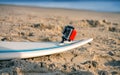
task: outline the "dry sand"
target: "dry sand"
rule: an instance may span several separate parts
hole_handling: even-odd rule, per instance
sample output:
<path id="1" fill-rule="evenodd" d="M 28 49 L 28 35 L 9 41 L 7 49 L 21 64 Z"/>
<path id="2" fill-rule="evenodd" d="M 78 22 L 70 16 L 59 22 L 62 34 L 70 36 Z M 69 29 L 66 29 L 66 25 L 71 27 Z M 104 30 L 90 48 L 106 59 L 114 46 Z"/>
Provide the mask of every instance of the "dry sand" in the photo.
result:
<path id="1" fill-rule="evenodd" d="M 94 38 L 93 42 L 90 43 L 78 48 L 68 51 L 62 53 L 44 56 L 26 59 L 17 59 L 2 61 L 0 61 L 0 75 L 120 75 L 120 14 L 118 13 L 109 13 L 97 12 L 82 10 L 59 9 L 31 7 L 20 6 L 6 5 L 0 5 L 0 40 L 3 41 L 33 41 L 31 42 L 40 41 L 55 41 L 59 42 L 61 39 L 62 33 L 61 35 L 62 30 L 65 25 L 71 24 L 76 28 L 78 33 L 77 32 L 76 40 L 78 40 L 86 38 Z"/>

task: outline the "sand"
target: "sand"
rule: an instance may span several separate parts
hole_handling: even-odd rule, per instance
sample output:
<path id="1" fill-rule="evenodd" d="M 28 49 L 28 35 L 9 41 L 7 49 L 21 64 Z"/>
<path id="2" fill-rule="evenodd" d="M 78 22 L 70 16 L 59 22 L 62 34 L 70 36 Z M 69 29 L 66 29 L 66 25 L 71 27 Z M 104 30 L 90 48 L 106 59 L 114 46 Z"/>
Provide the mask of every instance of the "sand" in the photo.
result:
<path id="1" fill-rule="evenodd" d="M 76 29 L 78 33 L 77 32 L 76 40 L 79 40 L 87 38 L 93 38 L 94 40 L 90 43 L 72 50 L 57 54 L 50 55 L 32 58 L 24 59 L 16 59 L 0 61 L 0 75 L 120 75 L 120 13 L 97 12 L 93 11 L 81 10 L 66 9 L 48 8 L 31 7 L 25 6 L 5 5 L 0 5 L 0 40 L 3 41 L 24 41 L 28 42 L 29 41 L 33 42 L 48 41 L 58 42 L 61 41 L 62 31 L 65 25 L 67 25 L 72 24 Z"/>

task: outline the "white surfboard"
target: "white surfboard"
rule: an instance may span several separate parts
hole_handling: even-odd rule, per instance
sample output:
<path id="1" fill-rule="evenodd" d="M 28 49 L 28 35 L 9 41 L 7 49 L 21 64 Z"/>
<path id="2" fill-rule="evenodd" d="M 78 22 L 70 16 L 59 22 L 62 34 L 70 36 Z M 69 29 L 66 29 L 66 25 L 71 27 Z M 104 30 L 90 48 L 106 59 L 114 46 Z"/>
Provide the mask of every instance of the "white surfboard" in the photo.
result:
<path id="1" fill-rule="evenodd" d="M 70 42 L 71 43 L 66 43 L 62 44 L 57 42 L 0 42 L 0 60 L 10 59 L 19 58 L 27 58 L 36 57 L 40 56 L 53 54 L 55 53 L 59 53 L 65 51 L 70 50 L 77 47 L 81 46 L 93 40 L 92 38 L 90 39 L 82 40 Z"/>

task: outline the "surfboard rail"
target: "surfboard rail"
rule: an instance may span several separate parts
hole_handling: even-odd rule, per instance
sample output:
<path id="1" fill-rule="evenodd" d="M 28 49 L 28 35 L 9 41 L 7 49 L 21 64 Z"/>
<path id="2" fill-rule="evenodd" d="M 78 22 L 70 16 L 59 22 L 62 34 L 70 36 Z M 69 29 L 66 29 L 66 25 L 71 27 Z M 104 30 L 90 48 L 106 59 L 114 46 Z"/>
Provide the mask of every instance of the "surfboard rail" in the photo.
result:
<path id="1" fill-rule="evenodd" d="M 28 58 L 41 56 L 53 54 L 58 53 L 65 51 L 66 51 L 76 48 L 92 41 L 93 40 L 91 37 L 90 39 L 84 40 L 74 41 L 70 43 L 66 44 L 60 45 L 60 43 L 45 42 L 41 43 L 37 42 L 38 43 L 34 42 L 36 43 L 32 42 L 0 42 L 0 60 L 12 59 L 19 58 Z"/>

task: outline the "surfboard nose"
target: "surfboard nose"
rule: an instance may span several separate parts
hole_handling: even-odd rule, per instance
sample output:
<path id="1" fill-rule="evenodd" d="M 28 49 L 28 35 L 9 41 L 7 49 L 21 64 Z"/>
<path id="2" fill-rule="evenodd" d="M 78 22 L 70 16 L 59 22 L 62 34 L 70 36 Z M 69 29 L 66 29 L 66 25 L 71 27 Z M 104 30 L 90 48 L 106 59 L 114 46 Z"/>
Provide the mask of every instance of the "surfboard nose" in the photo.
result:
<path id="1" fill-rule="evenodd" d="M 89 41 L 92 41 L 93 39 L 94 38 L 90 38 Z"/>

